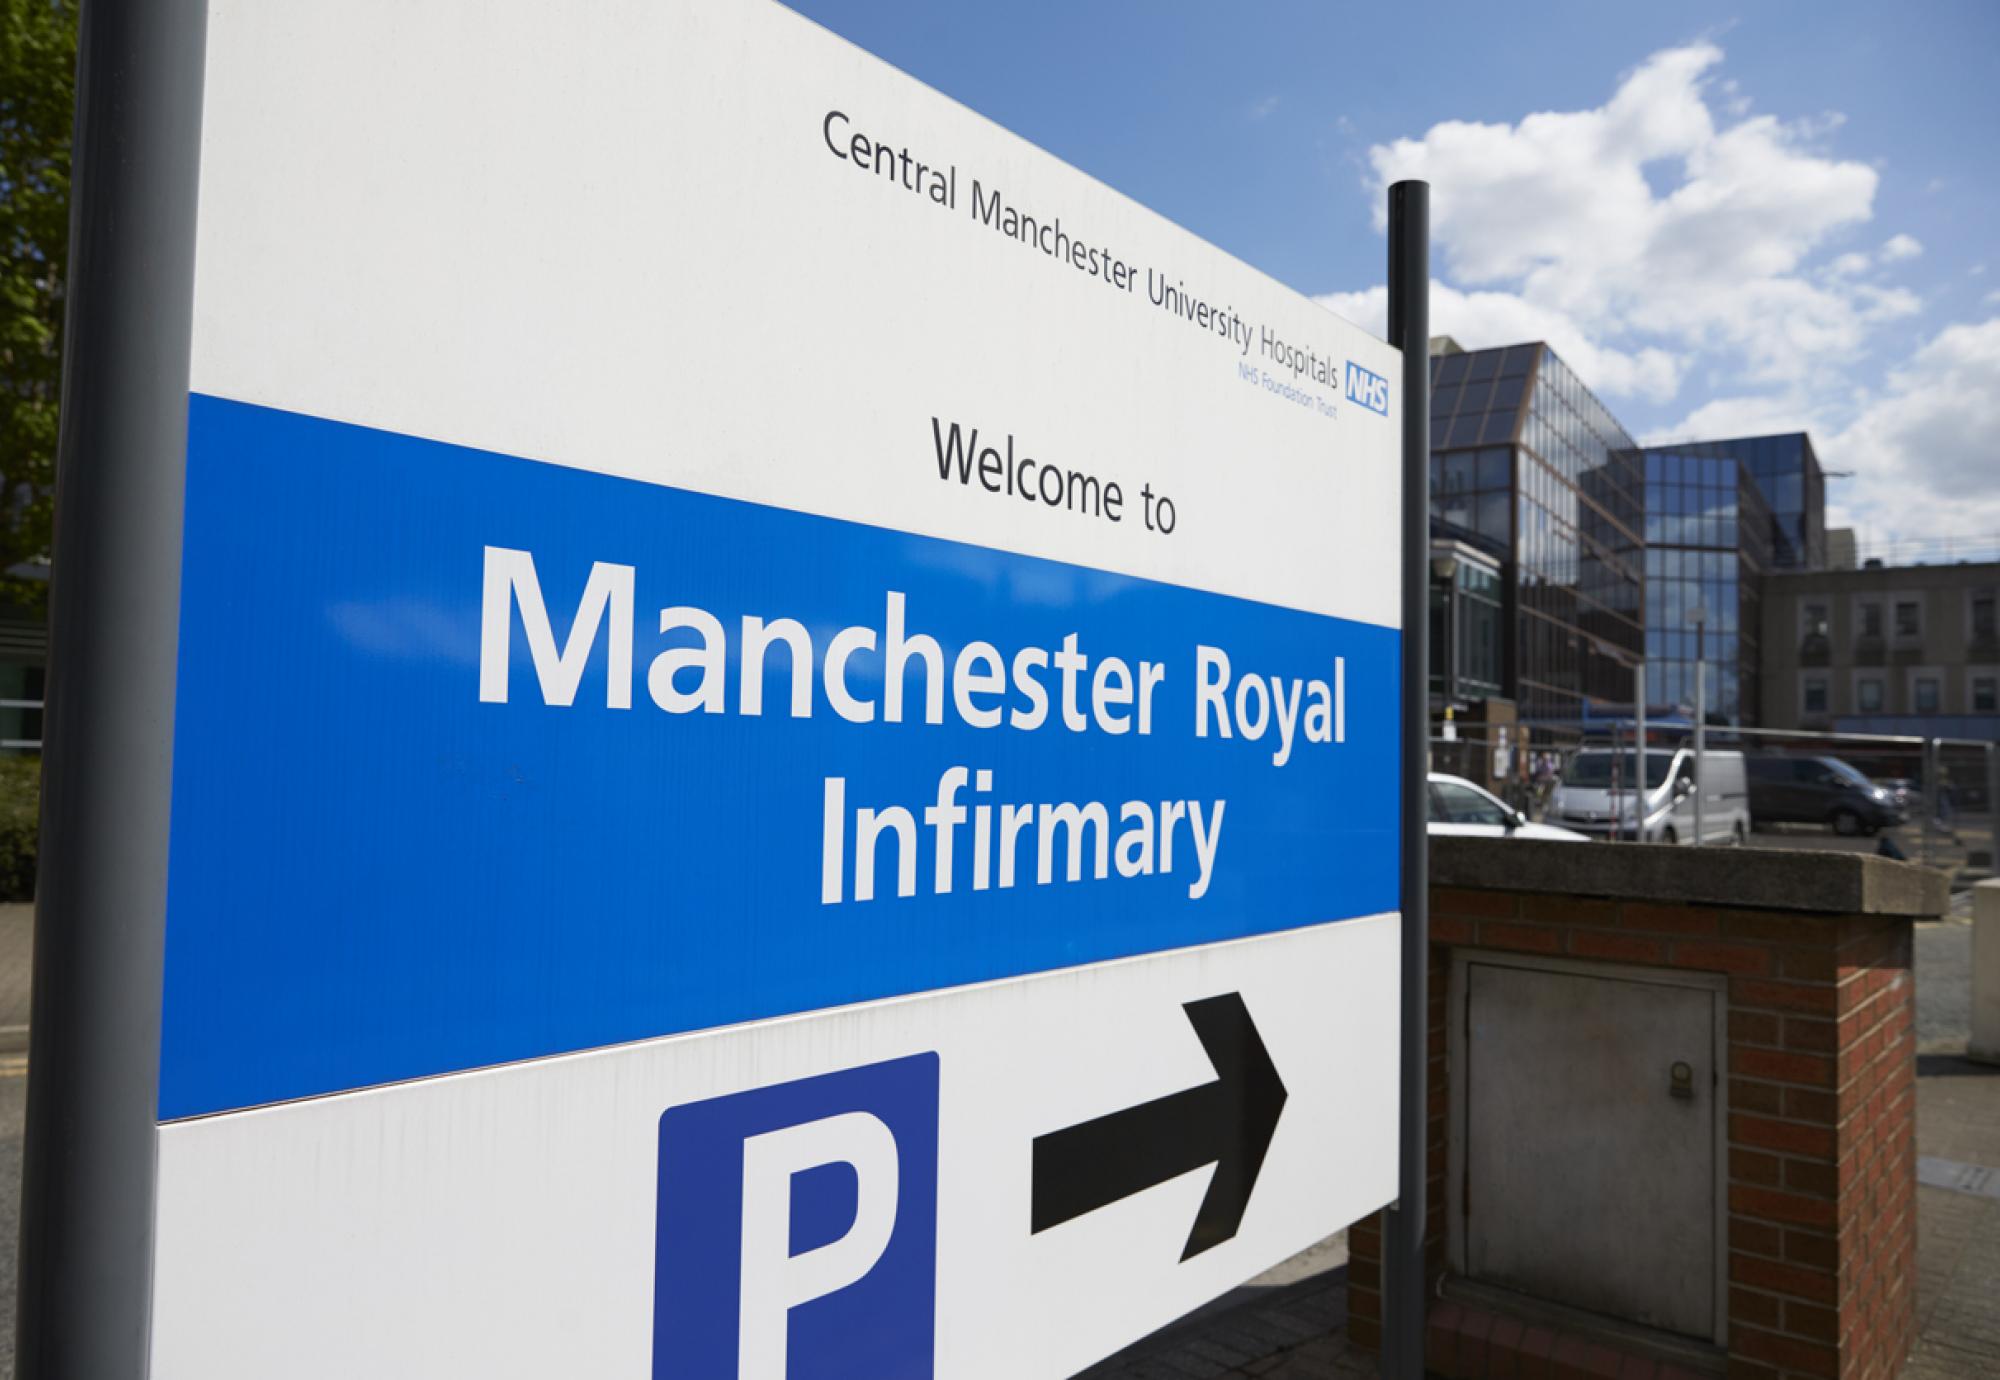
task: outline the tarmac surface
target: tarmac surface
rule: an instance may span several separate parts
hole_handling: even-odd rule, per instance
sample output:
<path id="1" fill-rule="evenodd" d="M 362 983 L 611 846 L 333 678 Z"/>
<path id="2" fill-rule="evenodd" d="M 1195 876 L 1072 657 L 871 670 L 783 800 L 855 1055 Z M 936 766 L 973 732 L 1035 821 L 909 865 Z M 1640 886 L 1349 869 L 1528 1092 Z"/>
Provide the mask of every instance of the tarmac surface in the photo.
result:
<path id="1" fill-rule="evenodd" d="M 1961 918 L 1917 926 L 1919 1229 L 1918 1276 L 1919 1341 L 1903 1380 L 1956 1380 L 2000 1374 L 2000 1069 L 1963 1059 L 1969 1032 L 1970 924 Z M 1345 1234 L 1337 1235 L 1084 1373 L 1091 1380 L 1341 1380 L 1375 1374 L 1374 1357 L 1354 1351 L 1346 1335 Z M 27 906 L 0 905 L 0 1376 L 13 1376 L 16 1254 L 27 1058 L 7 1028 L 26 1025 L 32 913 Z"/>
<path id="2" fill-rule="evenodd" d="M 0 1376 L 13 1377 L 15 1366 L 15 1308 L 27 1060 L 25 1050 L 28 1021 L 32 943 L 32 906 L 0 903 Z"/>

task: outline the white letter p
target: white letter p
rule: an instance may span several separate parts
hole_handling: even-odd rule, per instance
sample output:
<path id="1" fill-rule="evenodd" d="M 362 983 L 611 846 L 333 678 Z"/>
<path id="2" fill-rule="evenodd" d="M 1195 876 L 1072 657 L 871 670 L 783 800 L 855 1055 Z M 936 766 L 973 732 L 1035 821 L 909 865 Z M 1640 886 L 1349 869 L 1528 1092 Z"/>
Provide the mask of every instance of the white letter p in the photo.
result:
<path id="1" fill-rule="evenodd" d="M 783 1380 L 786 1375 L 788 1313 L 796 1305 L 842 1290 L 866 1276 L 887 1249 L 896 1219 L 899 1188 L 899 1159 L 893 1133 L 879 1117 L 858 1110 L 750 1137 L 744 1141 L 739 1312 L 739 1380 Z M 790 1253 L 793 1177 L 806 1170 L 839 1162 L 853 1167 L 857 1178 L 855 1215 L 850 1228 L 840 1237 L 795 1256 Z"/>

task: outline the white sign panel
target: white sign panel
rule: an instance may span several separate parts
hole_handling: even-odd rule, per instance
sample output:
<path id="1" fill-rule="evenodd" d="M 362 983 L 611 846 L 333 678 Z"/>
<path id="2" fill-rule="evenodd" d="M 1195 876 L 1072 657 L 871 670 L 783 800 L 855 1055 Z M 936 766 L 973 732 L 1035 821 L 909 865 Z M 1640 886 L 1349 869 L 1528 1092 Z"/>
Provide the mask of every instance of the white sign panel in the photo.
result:
<path id="1" fill-rule="evenodd" d="M 205 82 L 162 1056 L 153 1364 L 155 1376 L 1025 1377 L 1070 1374 L 1387 1201 L 1395 1188 L 1399 470 L 1389 347 L 778 6 L 214 1 Z"/>

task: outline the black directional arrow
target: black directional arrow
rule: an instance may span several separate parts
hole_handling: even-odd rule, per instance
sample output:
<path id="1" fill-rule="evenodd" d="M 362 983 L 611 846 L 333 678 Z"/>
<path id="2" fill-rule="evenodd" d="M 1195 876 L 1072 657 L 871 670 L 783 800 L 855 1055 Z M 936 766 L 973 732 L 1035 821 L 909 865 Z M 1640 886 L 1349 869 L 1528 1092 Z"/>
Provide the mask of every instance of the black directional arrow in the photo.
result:
<path id="1" fill-rule="evenodd" d="M 1031 1234 L 1041 1232 L 1210 1163 L 1217 1165 L 1181 1256 L 1183 1262 L 1236 1235 L 1288 1095 L 1239 993 L 1231 993 L 1184 1004 L 1184 1009 L 1218 1076 L 1214 1081 L 1037 1137 L 1033 1143 Z"/>

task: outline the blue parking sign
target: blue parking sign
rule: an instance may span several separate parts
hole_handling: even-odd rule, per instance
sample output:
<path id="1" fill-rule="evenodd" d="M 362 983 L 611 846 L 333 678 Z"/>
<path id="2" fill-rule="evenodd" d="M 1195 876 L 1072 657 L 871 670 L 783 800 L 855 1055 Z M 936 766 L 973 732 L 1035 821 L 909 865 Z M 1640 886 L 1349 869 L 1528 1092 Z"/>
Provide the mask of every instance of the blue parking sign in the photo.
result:
<path id="1" fill-rule="evenodd" d="M 875 1380 L 930 1380 L 934 1372 L 939 1057 L 925 1053 L 673 1107 L 661 1116 L 653 1374 L 656 1380 L 822 1380 L 863 1375 Z"/>

